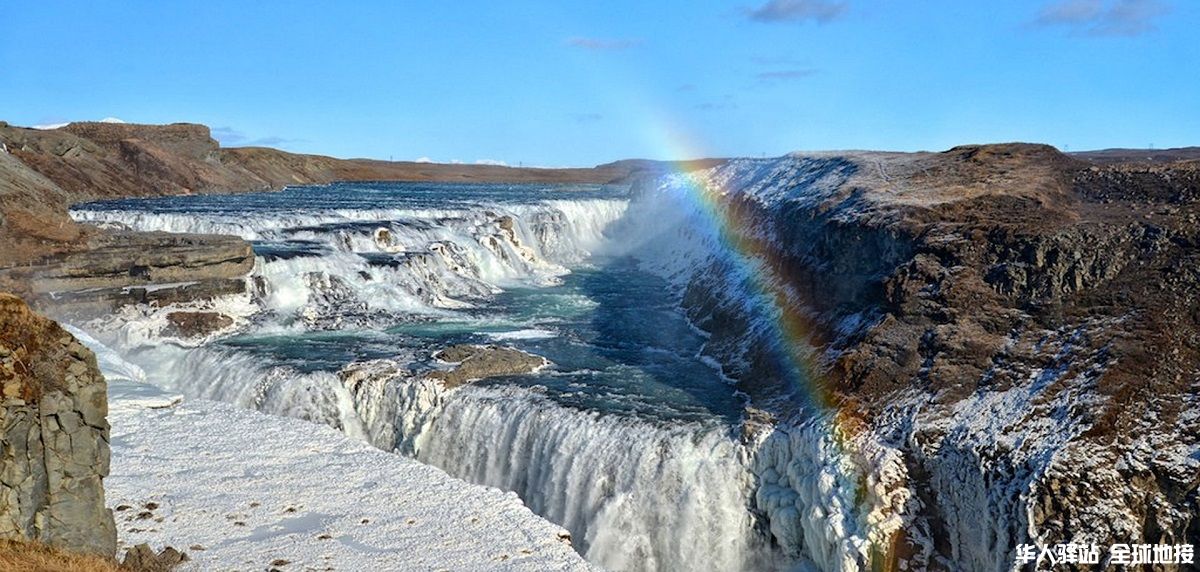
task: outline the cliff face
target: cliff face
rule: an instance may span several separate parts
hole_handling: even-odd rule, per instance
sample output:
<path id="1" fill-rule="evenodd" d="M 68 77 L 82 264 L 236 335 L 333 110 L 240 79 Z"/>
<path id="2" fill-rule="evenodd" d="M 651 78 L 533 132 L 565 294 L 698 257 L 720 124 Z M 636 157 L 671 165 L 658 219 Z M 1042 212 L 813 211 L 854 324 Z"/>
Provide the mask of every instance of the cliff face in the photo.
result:
<path id="1" fill-rule="evenodd" d="M 34 313 L 17 298 L 0 293 L 0 495 L 0 538 L 39 541 L 72 550 L 112 556 L 116 549 L 116 534 L 112 514 L 105 506 L 102 479 L 109 474 L 109 431 L 105 380 L 98 370 L 94 355 L 55 323 Z"/>
<path id="2" fill-rule="evenodd" d="M 709 252 L 730 248 L 739 255 L 698 259 L 686 278 L 683 303 L 695 323 L 713 334 L 707 349 L 760 407 L 781 419 L 763 444 L 764 509 L 781 544 L 819 555 L 824 542 L 797 532 L 825 522 L 805 523 L 814 505 L 843 522 L 885 522 L 894 515 L 904 526 L 868 538 L 876 555 L 860 554 L 859 565 L 981 570 L 1012 570 L 1017 544 L 1067 542 L 1176 544 L 1200 542 L 1200 417 L 1196 413 L 1200 374 L 1200 202 L 1200 170 L 1194 162 L 1103 165 L 1077 160 L 1042 145 L 991 145 L 920 154 L 859 153 L 735 161 L 694 178 L 724 214 L 727 233 Z M 867 484 L 866 493 L 849 488 L 837 503 L 824 505 L 802 483 L 808 463 L 820 472 L 847 462 Z M 814 400 L 823 404 L 846 450 L 811 459 Z M 736 259 L 754 259 L 751 275 L 773 310 L 760 312 L 736 276 L 746 276 Z M 803 363 L 800 383 L 789 382 L 793 354 Z M 649 193 L 676 194 L 677 181 Z"/>

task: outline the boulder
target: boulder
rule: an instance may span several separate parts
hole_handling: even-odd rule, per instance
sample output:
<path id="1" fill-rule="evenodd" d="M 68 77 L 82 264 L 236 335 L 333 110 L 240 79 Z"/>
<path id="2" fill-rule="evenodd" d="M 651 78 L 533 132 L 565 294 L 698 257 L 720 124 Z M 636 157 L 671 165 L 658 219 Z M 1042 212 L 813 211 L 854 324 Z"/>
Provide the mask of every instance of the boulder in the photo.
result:
<path id="1" fill-rule="evenodd" d="M 147 544 L 143 543 L 130 548 L 127 552 L 122 563 L 122 568 L 133 572 L 169 572 L 184 562 L 189 560 L 187 554 L 168 546 L 159 553 L 155 553 L 153 549 Z"/>

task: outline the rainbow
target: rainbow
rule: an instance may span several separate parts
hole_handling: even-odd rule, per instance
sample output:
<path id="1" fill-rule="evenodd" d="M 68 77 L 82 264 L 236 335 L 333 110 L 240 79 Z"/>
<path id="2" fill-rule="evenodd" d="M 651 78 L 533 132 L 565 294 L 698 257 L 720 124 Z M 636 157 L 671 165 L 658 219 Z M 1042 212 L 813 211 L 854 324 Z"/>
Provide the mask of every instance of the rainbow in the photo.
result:
<path id="1" fill-rule="evenodd" d="M 782 350 L 780 374 L 790 391 L 806 405 L 821 413 L 840 412 L 840 400 L 825 381 L 811 345 L 821 331 L 804 307 L 800 296 L 789 284 L 788 261 L 776 245 L 754 232 L 756 221 L 752 212 L 733 207 L 725 197 L 734 196 L 729 190 L 716 187 L 708 180 L 682 168 L 685 163 L 679 162 L 673 174 L 682 185 L 686 197 L 699 212 L 703 213 L 720 242 L 730 250 L 737 281 L 742 284 L 757 313 L 766 318 L 777 347 Z M 701 157 L 706 156 L 681 143 L 681 137 L 670 137 L 674 156 Z"/>
<path id="2" fill-rule="evenodd" d="M 673 175 L 685 198 L 707 221 L 720 244 L 728 249 L 735 283 L 739 285 L 753 312 L 767 328 L 776 356 L 778 375 L 798 404 L 812 412 L 816 422 L 823 423 L 835 450 L 846 459 L 863 458 L 854 449 L 857 437 L 865 430 L 866 425 L 850 400 L 836 393 L 831 379 L 823 373 L 814 344 L 821 340 L 823 328 L 815 322 L 799 294 L 790 284 L 789 261 L 780 248 L 755 230 L 757 222 L 753 210 L 740 208 L 729 199 L 736 194 L 718 187 L 709 179 L 683 168 L 684 163 L 677 163 Z M 882 546 L 869 546 L 864 552 L 870 555 L 870 569 L 883 570 L 896 569 L 897 537 Z M 854 469 L 858 463 L 835 463 L 841 482 L 853 483 L 855 497 L 861 498 L 866 475 Z M 673 157 L 709 157 L 684 144 L 674 130 L 667 138 Z"/>

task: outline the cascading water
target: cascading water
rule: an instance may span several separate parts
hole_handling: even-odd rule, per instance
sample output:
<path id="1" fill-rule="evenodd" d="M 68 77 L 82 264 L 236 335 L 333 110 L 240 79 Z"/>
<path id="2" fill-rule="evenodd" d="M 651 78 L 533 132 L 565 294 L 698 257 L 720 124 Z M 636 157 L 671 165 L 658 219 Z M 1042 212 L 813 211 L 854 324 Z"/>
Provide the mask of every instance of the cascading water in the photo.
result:
<path id="1" fill-rule="evenodd" d="M 630 201 L 621 189 L 379 184 L 298 188 L 275 194 L 120 201 L 82 206 L 72 212 L 78 220 L 149 230 L 234 233 L 253 242 L 258 258 L 244 299 L 197 304 L 191 309 L 235 313 L 232 332 L 194 348 L 186 339 L 164 346 L 163 309 L 144 308 L 131 312 L 119 326 L 86 325 L 176 391 L 332 425 L 383 448 L 395 449 L 467 480 L 517 492 L 534 511 L 571 529 L 577 547 L 592 561 L 616 570 L 779 569 L 788 564 L 770 540 L 765 519 L 754 508 L 757 482 L 751 451 L 734 436 L 743 401 L 702 355 L 705 338 L 678 313 L 677 289 L 658 274 L 640 270 L 604 231 L 625 214 Z M 485 381 L 449 390 L 412 373 L 430 366 L 431 352 L 453 343 L 501 342 L 550 359 L 555 366 L 544 372 Z"/>
<path id="2" fill-rule="evenodd" d="M 550 401 L 510 387 L 467 392 L 446 402 L 417 458 L 463 478 L 518 492 L 534 511 L 579 533 L 578 546 L 587 558 L 613 570 L 719 570 L 764 569 L 773 565 L 764 537 L 751 533 L 756 522 L 747 509 L 753 483 L 742 446 L 729 438 L 727 428 L 692 425 L 661 428 L 612 416 L 587 415 L 555 405 Z"/>

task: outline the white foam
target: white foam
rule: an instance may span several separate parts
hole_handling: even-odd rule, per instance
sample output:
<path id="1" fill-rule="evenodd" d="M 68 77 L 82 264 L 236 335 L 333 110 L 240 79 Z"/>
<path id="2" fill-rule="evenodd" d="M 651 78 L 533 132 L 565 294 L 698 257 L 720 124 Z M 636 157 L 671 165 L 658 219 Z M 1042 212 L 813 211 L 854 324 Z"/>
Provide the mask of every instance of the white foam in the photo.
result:
<path id="1" fill-rule="evenodd" d="M 517 340 L 526 340 L 547 339 L 559 336 L 556 332 L 543 329 L 531 328 L 514 331 L 491 333 L 487 334 L 489 338 L 496 341 Z"/>
<path id="2" fill-rule="evenodd" d="M 253 283 L 261 285 L 264 306 L 312 325 L 372 314 L 437 314 L 439 310 L 468 308 L 512 285 L 549 285 L 603 244 L 606 229 L 625 212 L 628 202 L 622 199 L 582 199 L 578 200 L 550 200 L 527 204 L 496 204 L 480 210 L 407 209 L 330 209 L 313 212 L 215 213 L 161 213 L 132 210 L 72 210 L 72 217 L 83 222 L 120 224 L 139 231 L 233 234 L 249 240 L 306 241 L 321 254 L 274 259 L 259 258 L 253 271 Z M 374 228 L 355 226 L 324 226 L 359 222 L 378 223 Z M 375 257 L 374 264 L 359 254 Z"/>

